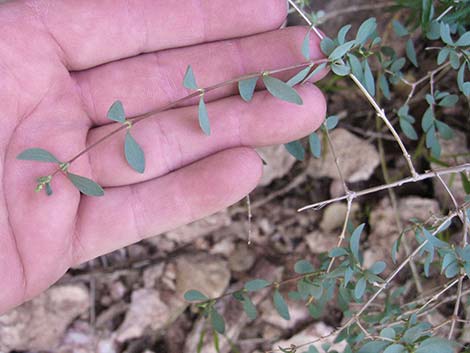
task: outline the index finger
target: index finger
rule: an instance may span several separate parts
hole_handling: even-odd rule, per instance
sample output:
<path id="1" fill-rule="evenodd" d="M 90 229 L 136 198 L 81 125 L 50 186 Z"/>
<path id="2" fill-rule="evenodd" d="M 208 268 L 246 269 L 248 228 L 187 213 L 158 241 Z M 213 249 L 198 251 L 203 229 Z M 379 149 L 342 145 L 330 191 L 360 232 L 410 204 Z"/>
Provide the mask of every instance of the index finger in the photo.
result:
<path id="1" fill-rule="evenodd" d="M 23 7 L 28 13 L 32 10 L 56 47 L 58 54 L 70 70 L 82 70 L 112 61 L 137 55 L 142 53 L 249 35 L 279 28 L 287 14 L 287 4 L 286 0 L 148 0 L 67 0 L 61 1 L 47 0 L 38 2 L 18 2 L 16 6 Z"/>

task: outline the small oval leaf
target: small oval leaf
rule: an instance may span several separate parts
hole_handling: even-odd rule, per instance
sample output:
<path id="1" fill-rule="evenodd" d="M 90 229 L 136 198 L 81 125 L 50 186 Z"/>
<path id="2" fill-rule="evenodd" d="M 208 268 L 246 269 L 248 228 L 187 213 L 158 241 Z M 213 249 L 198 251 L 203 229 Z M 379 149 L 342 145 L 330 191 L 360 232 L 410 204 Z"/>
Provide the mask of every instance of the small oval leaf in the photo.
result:
<path id="1" fill-rule="evenodd" d="M 143 174 L 145 171 L 145 156 L 143 150 L 137 142 L 130 133 L 128 130 L 125 139 L 125 156 L 128 163 L 133 169 L 139 173 Z"/>
<path id="2" fill-rule="evenodd" d="M 56 163 L 60 163 L 60 161 L 51 153 L 43 149 L 39 148 L 31 148 L 33 149 L 28 149 L 19 154 L 17 157 L 18 160 L 26 160 L 44 162 Z"/>
<path id="3" fill-rule="evenodd" d="M 82 194 L 89 196 L 104 196 L 104 191 L 101 186 L 92 180 L 85 177 L 70 173 L 67 173 L 67 177 Z"/>
<path id="4" fill-rule="evenodd" d="M 108 111 L 107 116 L 110 120 L 122 123 L 124 123 L 126 118 L 124 108 L 121 101 L 120 102 L 119 100 L 114 102 Z"/>
<path id="5" fill-rule="evenodd" d="M 211 323 L 214 330 L 220 334 L 224 334 L 225 332 L 225 321 L 223 317 L 219 314 L 215 308 L 212 308 L 210 315 Z"/>
<path id="6" fill-rule="evenodd" d="M 302 98 L 299 95 L 293 88 L 286 83 L 276 78 L 269 76 L 263 76 L 263 81 L 268 91 L 275 97 L 285 101 L 299 105 L 303 104 Z"/>
<path id="7" fill-rule="evenodd" d="M 290 316 L 289 311 L 287 304 L 282 296 L 279 291 L 279 290 L 276 289 L 274 293 L 273 298 L 274 305 L 279 315 L 286 320 L 290 320 Z"/>
<path id="8" fill-rule="evenodd" d="M 187 68 L 184 78 L 184 79 L 183 83 L 185 88 L 193 90 L 199 89 L 198 88 L 194 74 L 194 73 L 192 68 L 190 64 Z"/>
<path id="9" fill-rule="evenodd" d="M 199 301 L 204 301 L 209 300 L 209 298 L 201 292 L 197 290 L 190 290 L 186 292 L 185 291 L 184 298 L 185 300 L 190 302 Z"/>
<path id="10" fill-rule="evenodd" d="M 204 100 L 203 96 L 201 96 L 199 104 L 198 112 L 199 122 L 200 127 L 204 133 L 204 134 L 208 136 L 211 134 L 211 130 L 209 118 L 206 105 L 204 101 Z"/>
<path id="11" fill-rule="evenodd" d="M 267 287 L 271 285 L 271 282 L 269 282 L 263 279 L 254 279 L 256 280 L 252 280 L 246 283 L 244 287 L 248 292 L 251 292 L 258 291 Z"/>
<path id="12" fill-rule="evenodd" d="M 238 85 L 241 98 L 247 102 L 251 101 L 253 97 L 258 79 L 260 78 L 256 77 L 255 77 L 253 78 L 248 79 L 240 81 L 239 81 Z"/>

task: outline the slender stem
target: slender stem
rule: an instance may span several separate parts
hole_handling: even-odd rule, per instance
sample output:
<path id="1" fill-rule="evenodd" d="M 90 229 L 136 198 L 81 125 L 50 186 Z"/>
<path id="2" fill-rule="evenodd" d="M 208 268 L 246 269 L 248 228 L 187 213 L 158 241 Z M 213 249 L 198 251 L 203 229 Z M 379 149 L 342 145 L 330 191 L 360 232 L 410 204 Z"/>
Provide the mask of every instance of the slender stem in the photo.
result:
<path id="1" fill-rule="evenodd" d="M 128 118 L 132 123 L 134 125 L 155 115 L 180 105 L 189 100 L 200 96 L 202 90 L 205 93 L 219 89 L 223 87 L 238 83 L 238 82 L 252 78 L 261 77 L 266 74 L 276 74 L 298 69 L 304 68 L 308 66 L 318 65 L 327 62 L 326 58 L 321 60 L 310 61 L 293 65 L 286 67 L 244 75 L 239 77 L 216 84 L 199 90 L 177 100 L 169 103 L 164 106 L 140 115 Z M 87 153 L 91 150 L 109 139 L 118 133 L 128 128 L 128 125 L 120 125 L 84 149 L 67 161 L 68 164 L 71 164 L 79 158 Z M 59 168 L 52 173 L 52 177 L 62 171 Z"/>
<path id="2" fill-rule="evenodd" d="M 419 175 L 418 174 L 412 162 L 411 157 L 405 146 L 398 133 L 386 115 L 385 110 L 381 108 L 367 90 L 362 84 L 354 75 L 350 74 L 349 76 L 361 91 L 373 107 L 377 114 L 383 121 L 389 129 L 392 134 L 397 142 L 401 150 L 410 170 L 412 176 L 415 178 Z"/>
<path id="3" fill-rule="evenodd" d="M 356 192 L 352 192 L 352 196 L 352 197 L 356 198 L 386 190 L 396 188 L 406 184 L 433 178 L 437 175 L 441 176 L 463 172 L 470 171 L 470 163 L 466 163 L 458 166 L 440 169 L 420 174 L 415 177 L 408 177 L 392 183 L 365 189 L 361 191 Z M 311 209 L 318 210 L 330 204 L 348 199 L 351 195 L 347 195 L 339 197 L 306 206 L 298 210 L 300 212 L 305 211 Z"/>

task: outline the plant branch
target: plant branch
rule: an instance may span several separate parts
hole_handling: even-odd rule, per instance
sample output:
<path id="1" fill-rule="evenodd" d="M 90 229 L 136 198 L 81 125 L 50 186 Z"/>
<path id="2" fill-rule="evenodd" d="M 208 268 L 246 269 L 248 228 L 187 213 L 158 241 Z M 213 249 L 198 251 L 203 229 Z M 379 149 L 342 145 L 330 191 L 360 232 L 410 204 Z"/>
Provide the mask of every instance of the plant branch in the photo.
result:
<path id="1" fill-rule="evenodd" d="M 429 179 L 436 177 L 436 175 L 440 175 L 440 176 L 470 171 L 470 163 L 466 163 L 458 166 L 440 169 L 419 174 L 415 177 L 411 177 L 405 178 L 389 184 L 385 184 L 380 186 L 373 187 L 356 192 L 351 192 L 351 195 L 347 195 L 335 198 L 310 205 L 303 207 L 297 211 L 302 212 L 311 209 L 318 210 L 330 204 L 341 201 L 346 200 L 350 197 L 356 198 L 371 194 L 390 189 L 396 188 L 409 183 L 412 183 Z"/>

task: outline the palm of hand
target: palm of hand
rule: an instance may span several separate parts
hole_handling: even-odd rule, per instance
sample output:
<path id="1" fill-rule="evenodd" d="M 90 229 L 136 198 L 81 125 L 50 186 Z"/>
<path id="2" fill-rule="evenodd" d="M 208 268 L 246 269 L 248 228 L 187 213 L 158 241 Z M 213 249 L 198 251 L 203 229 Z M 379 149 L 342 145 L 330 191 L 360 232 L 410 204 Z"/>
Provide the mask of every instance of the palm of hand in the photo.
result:
<path id="1" fill-rule="evenodd" d="M 36 2 L 37 8 L 22 2 L 4 5 L 0 10 L 0 27 L 5 35 L 0 44 L 0 90 L 2 122 L 0 141 L 2 182 L 0 190 L 0 274 L 4 282 L 0 298 L 0 313 L 38 294 L 57 280 L 69 267 L 118 248 L 213 213 L 237 201 L 254 188 L 261 174 L 261 162 L 254 151 L 246 146 L 260 146 L 287 142 L 301 137 L 318 127 L 324 115 L 325 104 L 317 89 L 308 86 L 299 89 L 306 105 L 299 107 L 277 101 L 263 92 L 257 93 L 251 107 L 232 96 L 234 87 L 208 96 L 214 136 L 207 138 L 199 131 L 194 106 L 180 107 L 143 122 L 134 128 L 135 135 L 145 150 L 148 165 L 144 175 L 137 174 L 128 167 L 122 155 L 122 135 L 118 135 L 72 163 L 71 172 L 92 178 L 106 188 L 106 196 L 98 199 L 81 196 L 62 174 L 53 178 L 53 197 L 33 192 L 36 178 L 54 172 L 56 165 L 17 161 L 16 156 L 26 148 L 39 147 L 49 150 L 62 160 L 67 160 L 112 129 L 105 118 L 107 108 L 115 99 L 123 99 L 128 115 L 133 116 L 157 108 L 186 94 L 180 83 L 186 65 L 190 63 L 207 83 L 216 83 L 250 72 L 290 65 L 303 60 L 299 52 L 305 29 L 294 29 L 241 39 L 169 50 L 133 57 L 140 53 L 204 42 L 202 37 L 212 40 L 249 35 L 277 28 L 285 14 L 285 1 L 237 1 L 229 6 L 235 8 L 222 17 L 208 4 L 204 36 L 191 35 L 191 30 L 182 26 L 180 35 L 170 43 L 152 42 L 152 30 L 144 29 L 145 39 L 138 46 L 132 41 L 143 36 L 141 32 L 119 27 L 125 18 L 132 26 L 132 13 L 126 12 L 115 3 L 98 5 L 94 2 Z M 139 9 L 138 14 L 158 23 L 175 9 L 157 2 L 144 11 Z M 245 14 L 239 9 L 244 6 L 261 14 L 268 5 L 275 16 L 248 27 L 243 25 Z M 191 14 L 190 1 L 179 1 L 181 18 L 174 20 L 184 24 L 186 14 Z M 108 47 L 111 39 L 124 37 L 118 49 Z M 268 55 L 288 46 L 292 51 L 276 56 Z M 92 22 L 97 33 L 87 28 L 87 20 Z M 163 29 L 163 38 L 171 37 L 170 31 Z M 84 27 L 74 33 L 74 22 Z M 109 19 L 110 6 L 116 14 Z M 226 1 L 210 1 L 220 5 Z M 95 6 L 91 16 L 89 8 Z"/>

